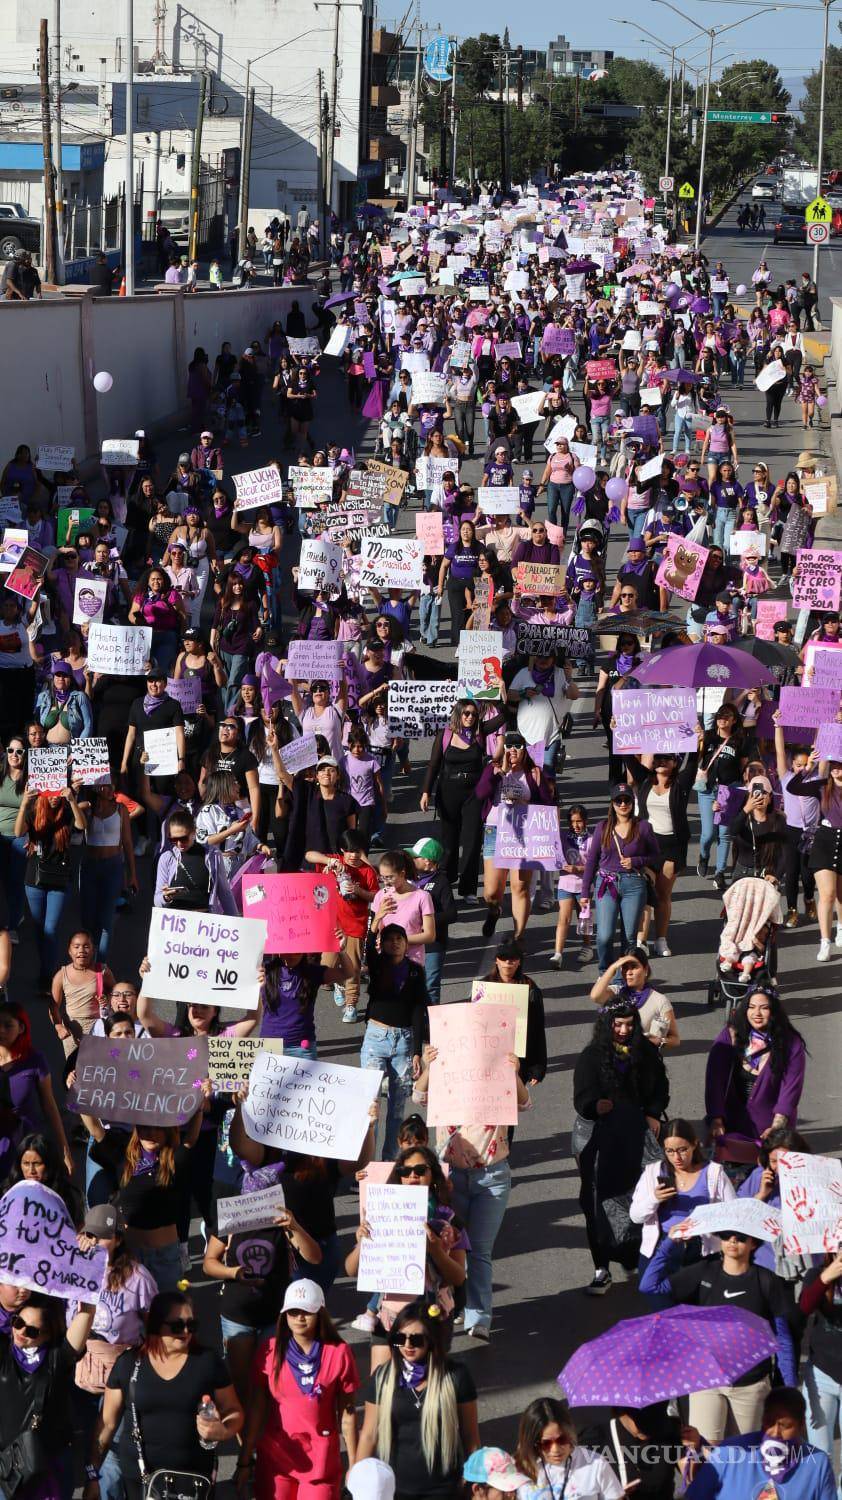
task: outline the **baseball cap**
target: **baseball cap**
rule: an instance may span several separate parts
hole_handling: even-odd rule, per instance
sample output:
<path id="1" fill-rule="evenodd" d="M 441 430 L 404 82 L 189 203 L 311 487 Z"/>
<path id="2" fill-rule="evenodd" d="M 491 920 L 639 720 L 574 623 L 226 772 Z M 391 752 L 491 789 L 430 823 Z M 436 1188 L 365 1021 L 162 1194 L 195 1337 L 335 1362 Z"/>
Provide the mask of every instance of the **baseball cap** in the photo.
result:
<path id="1" fill-rule="evenodd" d="M 632 787 L 626 783 L 619 783 L 612 787 L 610 800 L 613 802 L 622 799 L 634 801 L 634 793 Z"/>
<path id="2" fill-rule="evenodd" d="M 166 670 L 158 666 L 154 663 L 150 663 L 145 675 L 147 681 L 154 680 L 166 680 L 168 675 Z"/>
<path id="3" fill-rule="evenodd" d="M 325 1305 L 325 1297 L 322 1288 L 312 1280 L 303 1278 L 292 1282 L 287 1287 L 281 1311 L 299 1310 L 312 1314 L 318 1313 Z"/>
<path id="4" fill-rule="evenodd" d="M 754 775 L 749 782 L 749 792 L 753 792 L 756 787 L 760 787 L 765 794 L 771 795 L 773 790 L 772 785 L 768 778 L 762 775 Z"/>
<path id="5" fill-rule="evenodd" d="M 470 1482 L 481 1484 L 502 1492 L 513 1492 L 529 1482 L 528 1478 L 519 1472 L 511 1455 L 496 1447 L 485 1447 L 477 1450 L 470 1455 L 463 1468 L 463 1477 Z"/>
<path id="6" fill-rule="evenodd" d="M 338 769 L 338 762 L 333 756 L 323 756 L 318 760 L 316 770 L 329 767 Z"/>
<path id="7" fill-rule="evenodd" d="M 378 1458 L 370 1457 L 358 1462 L 347 1474 L 344 1486 L 352 1500 L 394 1500 L 395 1488 L 395 1475 L 390 1466 Z"/>
<path id="8" fill-rule="evenodd" d="M 65 660 L 59 660 L 53 663 L 50 674 L 54 676 L 58 675 L 73 676 L 72 668 Z"/>
<path id="9" fill-rule="evenodd" d="M 407 848 L 407 852 L 417 858 L 429 859 L 438 863 L 444 859 L 445 855 L 444 849 L 440 842 L 432 838 L 420 838 L 414 845 Z"/>
<path id="10" fill-rule="evenodd" d="M 179 454 L 178 461 L 179 464 L 185 465 L 190 463 L 190 454 L 187 452 L 183 452 Z"/>
<path id="11" fill-rule="evenodd" d="M 126 1226 L 124 1217 L 115 1204 L 108 1202 L 96 1205 L 89 1209 L 85 1217 L 83 1226 L 84 1232 L 94 1237 L 106 1239 L 124 1231 Z"/>

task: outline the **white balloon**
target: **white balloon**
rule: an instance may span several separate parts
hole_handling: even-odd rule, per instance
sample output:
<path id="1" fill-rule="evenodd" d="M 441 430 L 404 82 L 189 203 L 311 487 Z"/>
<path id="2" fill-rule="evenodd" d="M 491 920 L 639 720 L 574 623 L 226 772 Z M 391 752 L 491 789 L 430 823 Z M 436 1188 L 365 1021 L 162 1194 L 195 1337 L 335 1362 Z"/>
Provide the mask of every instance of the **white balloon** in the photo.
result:
<path id="1" fill-rule="evenodd" d="M 96 390 L 100 393 L 107 393 L 113 387 L 113 378 L 109 372 L 102 371 L 95 374 L 93 380 L 93 384 Z"/>

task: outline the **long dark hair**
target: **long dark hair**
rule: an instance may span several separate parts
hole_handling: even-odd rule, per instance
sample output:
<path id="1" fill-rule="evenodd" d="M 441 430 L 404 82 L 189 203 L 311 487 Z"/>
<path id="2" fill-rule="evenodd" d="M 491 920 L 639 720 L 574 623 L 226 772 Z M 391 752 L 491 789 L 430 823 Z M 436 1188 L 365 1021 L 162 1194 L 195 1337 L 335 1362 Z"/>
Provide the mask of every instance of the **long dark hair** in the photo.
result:
<path id="1" fill-rule="evenodd" d="M 601 846 L 605 851 L 611 847 L 617 826 L 617 817 L 613 802 L 609 805 L 601 840 Z M 638 834 L 639 820 L 633 804 L 630 819 L 630 831 L 628 836 L 629 840 L 634 839 Z M 629 793 L 633 798 L 633 791 L 629 786 Z"/>
<path id="2" fill-rule="evenodd" d="M 146 1316 L 145 1336 L 138 1352 L 141 1357 L 148 1357 L 161 1352 L 161 1343 L 164 1326 L 177 1308 L 187 1308 L 189 1315 L 194 1315 L 194 1307 L 189 1294 L 178 1290 L 158 1292 L 152 1300 Z M 201 1346 L 193 1333 L 188 1346 L 188 1352 L 192 1354 L 201 1351 Z"/>
<path id="3" fill-rule="evenodd" d="M 46 1173 L 43 1185 L 51 1189 L 61 1197 L 74 1223 L 78 1228 L 82 1219 L 82 1202 L 81 1195 L 72 1182 L 56 1147 L 49 1137 L 39 1132 L 31 1132 L 23 1137 L 16 1149 L 12 1168 L 2 1188 L 3 1193 L 23 1180 L 22 1161 L 24 1155 L 30 1150 L 40 1156 L 46 1167 Z"/>
<path id="4" fill-rule="evenodd" d="M 774 1078 L 781 1077 L 793 1045 L 796 1039 L 803 1041 L 801 1035 L 789 1020 L 777 991 L 771 988 L 767 989 L 758 985 L 751 989 L 749 994 L 736 1007 L 731 1024 L 737 1049 L 743 1051 L 748 1045 L 751 1030 L 747 1017 L 748 1005 L 755 994 L 762 993 L 769 1003 L 770 1013 L 768 1029 L 770 1040 L 768 1065 Z"/>
<path id="5" fill-rule="evenodd" d="M 394 1163 L 387 1183 L 400 1185 L 403 1181 L 399 1174 L 399 1170 L 410 1156 L 422 1155 L 430 1171 L 432 1191 L 439 1204 L 448 1205 L 451 1198 L 451 1186 L 449 1180 L 444 1175 L 439 1157 L 431 1148 L 421 1145 L 412 1145 L 401 1149 Z"/>
<path id="6" fill-rule="evenodd" d="M 630 1018 L 633 1022 L 633 1029 L 628 1044 L 630 1051 L 625 1079 L 633 1095 L 638 1096 L 638 1082 L 646 1047 L 651 1047 L 643 1032 L 637 1007 L 631 1003 L 620 999 L 609 1002 L 601 1011 L 594 1026 L 592 1042 L 600 1054 L 600 1069 L 603 1086 L 608 1097 L 616 1087 L 617 1079 L 616 1056 L 613 1037 L 613 1021 L 618 1018 Z"/>
<path id="7" fill-rule="evenodd" d="M 577 1432 L 567 1404 L 557 1398 L 541 1397 L 531 1402 L 521 1417 L 514 1457 L 516 1468 L 535 1482 L 538 1476 L 538 1460 L 541 1456 L 541 1439 L 544 1428 L 556 1424 L 573 1447 L 577 1441 Z"/>
<path id="8" fill-rule="evenodd" d="M 287 1315 L 283 1310 L 279 1312 L 275 1333 L 274 1377 L 277 1383 L 286 1356 L 287 1348 L 293 1336 L 287 1320 Z M 324 1345 L 338 1345 L 344 1342 L 326 1308 L 322 1307 L 319 1311 L 315 1337 Z"/>
<path id="9" fill-rule="evenodd" d="M 758 1153 L 758 1163 L 763 1168 L 769 1167 L 772 1153 L 776 1150 L 792 1151 L 807 1155 L 812 1154 L 811 1148 L 805 1139 L 799 1132 L 788 1126 L 780 1126 L 770 1130 L 763 1140 Z"/>
<path id="10" fill-rule="evenodd" d="M 704 1164 L 700 1143 L 695 1129 L 691 1123 L 682 1117 L 677 1117 L 668 1121 L 662 1128 L 660 1134 L 660 1141 L 664 1142 L 671 1137 L 679 1138 L 692 1144 L 693 1152 L 689 1166 L 682 1169 L 701 1168 Z M 659 1179 L 667 1185 L 675 1189 L 675 1162 L 665 1155 L 659 1171 Z"/>

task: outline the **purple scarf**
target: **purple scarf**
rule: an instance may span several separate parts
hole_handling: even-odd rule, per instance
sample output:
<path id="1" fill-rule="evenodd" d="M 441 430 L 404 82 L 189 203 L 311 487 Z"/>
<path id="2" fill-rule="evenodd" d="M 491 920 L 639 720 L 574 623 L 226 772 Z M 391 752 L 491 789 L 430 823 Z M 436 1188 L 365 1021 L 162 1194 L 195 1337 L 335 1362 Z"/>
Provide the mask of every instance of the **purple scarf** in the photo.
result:
<path id="1" fill-rule="evenodd" d="M 10 1346 L 13 1358 L 18 1367 L 27 1374 L 35 1374 L 44 1364 L 50 1349 L 45 1345 L 31 1351 L 20 1348 L 11 1339 Z"/>
<path id="2" fill-rule="evenodd" d="M 157 711 L 166 701 L 166 694 L 156 696 L 146 693 L 143 700 L 143 706 L 145 714 L 150 715 Z"/>
<path id="3" fill-rule="evenodd" d="M 323 1348 L 321 1341 L 315 1340 L 308 1354 L 304 1353 L 293 1338 L 289 1339 L 286 1351 L 285 1359 L 302 1394 L 316 1398 L 322 1394 L 322 1388 L 318 1380 Z"/>
<path id="4" fill-rule="evenodd" d="M 540 669 L 534 666 L 531 675 L 535 686 L 547 697 L 553 697 L 555 689 L 555 668 L 551 666 L 552 667 Z"/>
<path id="5" fill-rule="evenodd" d="M 637 658 L 630 653 L 622 652 L 616 657 L 616 668 L 619 675 L 624 676 L 628 674 L 633 668 L 636 662 Z"/>
<path id="6" fill-rule="evenodd" d="M 415 1390 L 427 1379 L 427 1361 L 409 1362 L 402 1359 L 402 1368 L 399 1380 L 399 1386 L 406 1389 Z"/>
<path id="7" fill-rule="evenodd" d="M 150 1174 L 156 1170 L 158 1165 L 158 1156 L 157 1152 L 151 1152 L 146 1149 L 141 1147 L 141 1152 L 137 1163 L 133 1171 L 133 1177 L 137 1177 Z"/>
<path id="8" fill-rule="evenodd" d="M 242 1191 L 246 1194 L 262 1190 L 275 1185 L 280 1179 L 285 1170 L 286 1163 L 278 1162 L 250 1170 L 247 1164 L 243 1163 Z"/>
<path id="9" fill-rule="evenodd" d="M 794 1471 L 798 1464 L 800 1455 L 800 1444 L 789 1440 L 782 1440 L 764 1436 L 759 1448 L 760 1461 L 764 1471 L 772 1480 L 783 1481 Z"/>
<path id="10" fill-rule="evenodd" d="M 74 688 L 71 688 L 60 690 L 54 686 L 53 690 L 55 701 L 60 705 L 65 705 L 68 701 Z"/>
<path id="11" fill-rule="evenodd" d="M 761 1059 L 768 1053 L 770 1045 L 768 1034 L 751 1028 L 749 1043 L 745 1050 L 744 1057 L 746 1066 L 753 1072 L 757 1072 L 759 1068 Z M 759 1044 L 752 1048 L 751 1043 Z"/>
<path id="12" fill-rule="evenodd" d="M 643 1006 L 651 993 L 651 986 L 646 986 L 640 990 L 636 990 L 623 986 L 621 993 L 622 998 L 632 1004 L 638 1009 Z"/>

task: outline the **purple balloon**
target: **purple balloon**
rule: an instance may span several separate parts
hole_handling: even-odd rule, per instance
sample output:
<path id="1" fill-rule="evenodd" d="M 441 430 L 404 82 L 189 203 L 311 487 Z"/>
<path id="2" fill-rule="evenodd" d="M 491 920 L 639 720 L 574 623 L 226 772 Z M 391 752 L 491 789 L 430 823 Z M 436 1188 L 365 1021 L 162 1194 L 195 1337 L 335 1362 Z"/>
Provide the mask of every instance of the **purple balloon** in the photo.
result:
<path id="1" fill-rule="evenodd" d="M 616 477 L 609 480 L 606 486 L 605 492 L 609 501 L 619 504 L 623 502 L 627 496 L 629 487 L 627 481 L 620 477 Z"/>
<path id="2" fill-rule="evenodd" d="M 692 298 L 688 293 L 680 293 L 675 302 L 675 311 L 687 311 L 691 304 Z"/>
<path id="3" fill-rule="evenodd" d="M 594 470 L 589 465 L 582 465 L 575 470 L 573 474 L 573 482 L 577 490 L 580 494 L 584 494 L 590 491 L 594 486 L 596 478 Z"/>
<path id="4" fill-rule="evenodd" d="M 664 297 L 668 305 L 672 307 L 673 303 L 681 296 L 681 288 L 674 282 L 670 281 L 664 289 Z"/>
<path id="5" fill-rule="evenodd" d="M 692 301 L 690 310 L 695 314 L 707 314 L 710 310 L 711 305 L 709 299 L 702 297 L 697 297 Z"/>
<path id="6" fill-rule="evenodd" d="M 816 398 L 816 405 L 820 408 L 824 408 L 827 404 L 827 397 L 823 394 L 819 394 Z"/>

